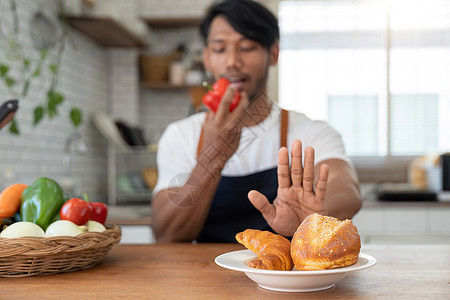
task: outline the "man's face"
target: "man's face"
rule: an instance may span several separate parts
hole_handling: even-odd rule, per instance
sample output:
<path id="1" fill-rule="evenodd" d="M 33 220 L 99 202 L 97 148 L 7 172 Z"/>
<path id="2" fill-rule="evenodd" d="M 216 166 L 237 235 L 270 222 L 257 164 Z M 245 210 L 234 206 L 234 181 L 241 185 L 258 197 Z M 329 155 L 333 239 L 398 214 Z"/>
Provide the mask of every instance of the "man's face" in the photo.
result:
<path id="1" fill-rule="evenodd" d="M 225 77 L 240 90 L 245 91 L 248 95 L 251 100 L 259 93 L 265 89 L 267 80 L 269 66 L 277 63 L 278 55 L 278 43 L 274 44 L 269 51 L 258 43 L 245 37 L 236 31 L 232 27 L 225 18 L 221 16 L 217 16 L 213 20 L 211 24 L 207 41 L 207 45 L 204 50 L 203 57 L 206 70 L 212 73 L 216 81 L 219 77 Z"/>

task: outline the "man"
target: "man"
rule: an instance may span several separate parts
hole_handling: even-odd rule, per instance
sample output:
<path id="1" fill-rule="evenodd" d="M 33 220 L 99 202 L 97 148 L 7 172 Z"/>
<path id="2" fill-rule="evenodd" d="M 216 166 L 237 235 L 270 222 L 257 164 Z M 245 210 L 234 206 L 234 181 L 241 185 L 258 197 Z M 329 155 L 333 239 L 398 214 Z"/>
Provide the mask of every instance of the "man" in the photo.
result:
<path id="1" fill-rule="evenodd" d="M 215 5 L 210 9 L 201 26 L 201 31 L 205 41 L 203 56 L 205 67 L 216 80 L 224 76 L 232 83 L 223 95 L 217 111 L 196 114 L 168 126 L 159 143 L 158 164 L 159 177 L 152 204 L 152 226 L 158 242 L 176 241 L 221 242 L 233 242 L 235 234 L 248 228 L 273 231 L 290 238 L 307 215 L 314 212 L 335 216 L 341 219 L 350 218 L 359 210 L 361 204 L 356 173 L 345 154 L 341 137 L 325 123 L 311 120 L 302 114 L 282 110 L 265 95 L 269 67 L 277 63 L 279 51 L 279 31 L 276 18 L 264 7 L 250 0 L 228 0 Z M 233 112 L 228 111 L 236 89 L 240 94 L 241 100 Z"/>

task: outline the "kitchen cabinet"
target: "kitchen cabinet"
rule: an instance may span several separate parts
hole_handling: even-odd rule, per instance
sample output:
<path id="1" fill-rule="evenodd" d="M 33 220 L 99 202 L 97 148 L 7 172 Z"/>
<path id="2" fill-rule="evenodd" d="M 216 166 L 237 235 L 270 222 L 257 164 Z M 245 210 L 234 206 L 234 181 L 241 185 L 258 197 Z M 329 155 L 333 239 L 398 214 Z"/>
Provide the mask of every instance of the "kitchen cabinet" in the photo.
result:
<path id="1" fill-rule="evenodd" d="M 357 227 L 363 243 L 371 244 L 374 243 L 413 243 L 420 244 L 443 243 L 450 244 L 450 220 L 448 217 L 450 214 L 450 202 L 384 202 L 373 199 L 367 199 L 363 204 L 362 209 L 354 216 L 352 220 Z"/>
<path id="2" fill-rule="evenodd" d="M 193 17 L 184 17 L 176 18 L 172 17 L 162 18 L 148 18 L 144 17 L 142 18 L 150 28 L 176 28 L 188 26 L 199 26 L 202 19 L 201 18 Z"/>
<path id="3" fill-rule="evenodd" d="M 155 240 L 153 232 L 150 226 L 144 225 L 121 225 L 122 233 L 122 238 L 119 244 L 151 244 L 155 243 Z"/>
<path id="4" fill-rule="evenodd" d="M 64 17 L 67 21 L 68 25 L 94 40 L 104 47 L 131 48 L 144 48 L 147 46 L 144 41 L 126 29 L 112 18 L 100 17 L 82 17 L 66 16 Z"/>
<path id="5" fill-rule="evenodd" d="M 147 82 L 143 81 L 145 82 L 141 82 L 141 87 L 143 88 L 155 90 L 168 90 L 166 91 L 175 90 L 180 90 L 196 88 L 203 88 L 203 86 L 198 85 L 192 86 L 194 85 L 181 84 L 183 85 L 174 85 L 168 82 Z"/>
<path id="6" fill-rule="evenodd" d="M 155 242 L 155 240 L 151 225 L 151 206 L 148 204 L 141 205 L 117 206 L 108 206 L 108 216 L 106 224 L 110 226 L 115 225 L 119 226 L 122 230 L 122 236 L 120 244 L 150 244 Z"/>

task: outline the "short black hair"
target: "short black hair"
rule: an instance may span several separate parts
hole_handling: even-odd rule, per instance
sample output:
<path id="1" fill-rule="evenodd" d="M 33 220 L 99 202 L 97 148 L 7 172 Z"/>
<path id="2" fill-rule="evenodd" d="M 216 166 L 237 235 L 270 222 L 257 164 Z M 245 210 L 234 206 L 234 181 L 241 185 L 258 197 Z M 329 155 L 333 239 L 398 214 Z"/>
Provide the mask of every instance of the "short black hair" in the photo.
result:
<path id="1" fill-rule="evenodd" d="M 225 17 L 231 26 L 238 32 L 247 38 L 257 42 L 268 49 L 276 42 L 279 41 L 279 28 L 277 19 L 267 8 L 256 2 L 249 0 L 225 0 L 214 4 L 210 7 L 200 26 L 200 31 L 206 45 L 210 27 L 214 18 L 219 15 Z"/>

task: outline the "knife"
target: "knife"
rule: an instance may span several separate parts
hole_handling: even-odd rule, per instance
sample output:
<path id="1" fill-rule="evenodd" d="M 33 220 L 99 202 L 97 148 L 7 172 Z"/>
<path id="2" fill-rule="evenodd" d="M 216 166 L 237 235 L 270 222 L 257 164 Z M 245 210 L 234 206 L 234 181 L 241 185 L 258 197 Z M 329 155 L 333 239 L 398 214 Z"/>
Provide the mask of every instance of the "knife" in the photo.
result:
<path id="1" fill-rule="evenodd" d="M 0 106 L 0 129 L 8 123 L 13 119 L 14 115 L 18 108 L 18 100 L 13 99 L 15 100 L 9 100 L 4 103 Z"/>

